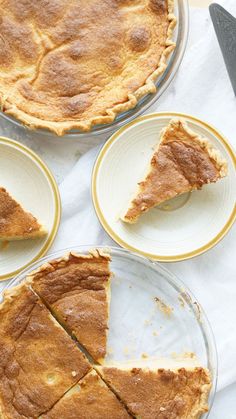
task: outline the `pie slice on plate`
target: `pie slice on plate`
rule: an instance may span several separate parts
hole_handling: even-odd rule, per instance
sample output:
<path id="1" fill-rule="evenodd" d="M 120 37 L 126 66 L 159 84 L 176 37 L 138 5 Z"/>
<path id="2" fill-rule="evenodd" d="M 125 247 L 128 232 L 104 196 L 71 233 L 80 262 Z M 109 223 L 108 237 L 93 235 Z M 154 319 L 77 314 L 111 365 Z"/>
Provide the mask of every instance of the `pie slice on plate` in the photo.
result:
<path id="1" fill-rule="evenodd" d="M 5 240 L 9 241 L 14 240 L 31 239 L 43 236 L 47 234 L 47 231 L 31 213 L 25 211 L 19 203 L 14 200 L 4 188 L 0 187 L 0 240 Z"/>
<path id="2" fill-rule="evenodd" d="M 138 184 L 138 188 L 136 192 L 128 205 L 128 209 L 124 213 L 120 219 L 128 223 L 135 223 L 141 215 L 150 209 L 178 195 L 198 189 L 201 189 L 203 185 L 218 181 L 227 174 L 227 163 L 221 156 L 219 151 L 213 148 L 209 140 L 201 137 L 196 133 L 190 129 L 185 121 L 177 119 L 172 119 L 169 124 L 162 132 L 160 142 L 156 148 L 151 160 L 146 177 Z"/>
<path id="3" fill-rule="evenodd" d="M 52 312 L 53 314 L 68 332 L 76 337 L 78 341 L 96 362 L 101 362 L 106 354 L 106 346 L 108 326 L 108 318 L 110 295 L 110 283 L 111 273 L 109 267 L 110 257 L 107 253 L 96 250 L 86 255 L 71 253 L 65 257 L 51 262 L 44 265 L 34 272 L 28 277 L 28 281 Z"/>
<path id="4" fill-rule="evenodd" d="M 115 395 L 107 386 L 94 370 L 86 375 L 83 379 L 68 391 L 53 407 L 50 411 L 40 417 L 40 419 L 56 419 L 60 418 L 67 419 L 125 419 L 131 418 L 122 403 L 117 398 Z"/>
<path id="5" fill-rule="evenodd" d="M 110 367 L 98 367 L 97 370 L 109 387 L 111 387 L 117 396 L 126 406 L 128 411 L 135 417 L 139 419 L 151 419 L 155 418 L 166 419 L 172 418 L 185 419 L 196 419 L 208 410 L 207 402 L 211 384 L 208 370 L 201 367 L 172 369 L 156 368 L 130 368 Z"/>
<path id="6" fill-rule="evenodd" d="M 5 419 L 36 418 L 41 414 L 49 410 L 62 395 L 88 372 L 91 367 L 84 355 L 71 338 L 56 321 L 37 295 L 26 285 L 22 284 L 6 292 L 4 300 L 0 307 L 0 416 Z"/>

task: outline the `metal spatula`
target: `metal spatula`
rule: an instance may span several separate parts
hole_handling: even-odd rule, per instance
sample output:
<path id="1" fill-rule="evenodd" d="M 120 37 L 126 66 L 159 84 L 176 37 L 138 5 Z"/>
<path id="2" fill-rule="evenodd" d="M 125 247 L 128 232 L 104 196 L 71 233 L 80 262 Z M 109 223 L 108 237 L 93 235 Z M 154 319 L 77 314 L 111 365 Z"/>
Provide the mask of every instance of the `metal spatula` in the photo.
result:
<path id="1" fill-rule="evenodd" d="M 215 30 L 218 40 L 223 56 L 226 66 L 234 91 L 236 96 L 236 18 L 234 17 L 221 6 L 218 4 L 214 3 L 209 6 L 210 13 Z"/>

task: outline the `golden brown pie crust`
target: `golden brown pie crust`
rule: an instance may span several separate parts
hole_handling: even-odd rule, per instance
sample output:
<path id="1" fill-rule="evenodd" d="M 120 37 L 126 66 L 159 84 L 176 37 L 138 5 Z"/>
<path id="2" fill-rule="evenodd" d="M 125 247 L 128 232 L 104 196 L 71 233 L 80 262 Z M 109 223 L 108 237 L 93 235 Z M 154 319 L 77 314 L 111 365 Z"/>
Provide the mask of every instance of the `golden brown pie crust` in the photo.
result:
<path id="1" fill-rule="evenodd" d="M 89 371 L 91 367 L 83 354 L 75 343 L 55 320 L 45 306 L 31 289 L 24 284 L 6 291 L 4 300 L 0 307 L 0 416 L 6 419 L 35 418 L 52 407 L 55 402 L 72 386 Z"/>
<path id="2" fill-rule="evenodd" d="M 14 200 L 4 188 L 0 187 L 0 240 L 18 240 L 41 237 L 47 234 L 47 232 L 44 228 L 33 215 L 23 209 L 19 203 Z"/>
<path id="3" fill-rule="evenodd" d="M 84 419 L 128 419 L 132 417 L 127 412 L 125 408 L 110 389 L 106 385 L 96 372 L 92 371 L 85 376 L 80 382 L 69 390 L 54 406 L 49 412 L 43 415 L 40 419 Z"/>
<path id="4" fill-rule="evenodd" d="M 160 141 L 152 157 L 150 165 L 145 179 L 138 184 L 138 188 L 134 196 L 129 204 L 125 214 L 121 217 L 123 221 L 130 223 L 135 223 L 140 215 L 157 205 L 176 196 L 196 189 L 200 189 L 205 184 L 215 182 L 227 175 L 227 164 L 220 154 L 218 150 L 214 149 L 210 142 L 205 138 L 201 137 L 190 129 L 186 122 L 180 119 L 173 119 L 166 128 L 162 131 Z"/>
<path id="5" fill-rule="evenodd" d="M 110 283 L 111 273 L 109 267 L 110 255 L 101 251 L 95 250 L 86 255 L 71 253 L 65 257 L 46 264 L 30 274 L 28 281 L 36 292 L 43 300 L 57 319 L 69 333 L 74 335 L 78 341 L 87 351 L 96 362 L 101 362 L 106 354 L 106 348 L 108 325 L 110 290 Z"/>
<path id="6" fill-rule="evenodd" d="M 137 368 L 126 370 L 113 367 L 100 367 L 99 372 L 105 381 L 125 404 L 131 414 L 140 419 L 151 419 L 155 418 L 166 419 L 197 419 L 204 413 L 208 411 L 207 401 L 211 385 L 210 379 L 208 371 L 200 367 L 189 369 L 182 368 L 175 371 L 164 369 L 152 370 Z"/>
<path id="7" fill-rule="evenodd" d="M 111 123 L 117 114 L 135 107 L 139 99 L 145 95 L 156 91 L 155 80 L 165 71 L 167 58 L 175 46 L 172 35 L 176 20 L 173 13 L 173 0 L 99 0 L 76 0 L 54 0 L 50 1 L 40 0 L 27 1 L 7 0 L 0 0 L 0 107 L 5 113 L 18 119 L 31 128 L 46 128 L 61 136 L 70 129 L 78 129 L 89 132 L 93 125 Z"/>

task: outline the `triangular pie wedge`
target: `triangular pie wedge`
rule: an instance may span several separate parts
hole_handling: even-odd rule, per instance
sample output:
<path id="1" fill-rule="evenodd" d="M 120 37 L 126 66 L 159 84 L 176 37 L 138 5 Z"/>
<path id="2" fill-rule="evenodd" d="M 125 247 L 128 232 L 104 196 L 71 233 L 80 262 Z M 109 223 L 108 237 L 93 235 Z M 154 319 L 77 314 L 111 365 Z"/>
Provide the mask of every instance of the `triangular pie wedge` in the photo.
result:
<path id="1" fill-rule="evenodd" d="M 213 148 L 209 140 L 200 136 L 189 128 L 185 120 L 173 119 L 166 128 L 162 131 L 160 141 L 152 157 L 146 177 L 138 184 L 138 188 L 121 218 L 124 221 L 128 223 L 135 223 L 141 215 L 156 206 L 170 199 L 182 194 L 201 188 L 205 184 L 215 182 L 227 175 L 227 163 L 221 156 L 219 151 Z"/>
<path id="2" fill-rule="evenodd" d="M 32 419 L 47 411 L 56 403 L 58 399 L 91 370 L 91 366 L 78 346 L 53 317 L 50 312 L 35 293 L 24 283 L 14 288 L 7 290 L 4 295 L 5 297 L 0 307 L 0 417 L 12 419 L 28 418 Z"/>
<path id="3" fill-rule="evenodd" d="M 70 419 L 74 418 L 79 419 L 126 419 L 133 418 L 128 413 L 123 405 L 95 371 L 91 371 L 80 381 L 67 392 L 46 414 L 42 415 L 39 419 L 57 419 L 61 418 L 66 419 Z"/>
<path id="4" fill-rule="evenodd" d="M 201 367 L 172 369 L 143 367 L 141 368 L 135 368 L 129 367 L 125 368 L 104 366 L 105 367 L 98 367 L 97 370 L 107 384 L 124 404 L 131 415 L 138 419 L 151 419 L 155 418 L 166 419 L 172 418 L 185 419 L 196 419 L 208 410 L 207 402 L 211 385 L 210 377 L 208 370 Z"/>
<path id="5" fill-rule="evenodd" d="M 95 361 L 101 363 L 106 354 L 106 349 L 108 325 L 110 294 L 110 283 L 111 273 L 109 267 L 110 255 L 99 250 L 95 250 L 86 255 L 71 253 L 63 258 L 52 261 L 44 265 L 34 272 L 28 278 L 28 282 L 48 307 L 56 318 L 67 331 L 76 338 L 83 347 Z"/>
<path id="6" fill-rule="evenodd" d="M 8 192 L 4 188 L 0 187 L 0 240 L 8 240 L 6 241 L 16 240 L 31 239 L 41 237 L 47 234 L 47 231 L 31 213 L 25 211 L 19 203 L 12 198 Z"/>

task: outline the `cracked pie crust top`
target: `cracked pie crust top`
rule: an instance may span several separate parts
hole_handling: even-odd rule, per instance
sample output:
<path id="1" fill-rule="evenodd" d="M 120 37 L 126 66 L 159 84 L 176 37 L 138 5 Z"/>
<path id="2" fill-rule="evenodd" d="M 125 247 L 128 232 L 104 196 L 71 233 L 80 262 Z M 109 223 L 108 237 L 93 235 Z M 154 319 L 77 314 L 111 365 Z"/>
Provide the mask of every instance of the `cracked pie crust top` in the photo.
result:
<path id="1" fill-rule="evenodd" d="M 2 111 L 16 118 L 31 128 L 46 128 L 61 136 L 67 131 L 73 129 L 89 131 L 93 125 L 111 123 L 119 113 L 134 108 L 141 96 L 156 91 L 155 82 L 158 76 L 165 71 L 167 58 L 175 46 L 172 35 L 176 20 L 173 14 L 173 0 L 87 0 L 53 0 L 49 2 L 44 0 L 21 1 L 11 0 L 0 0 L 0 103 Z"/>

